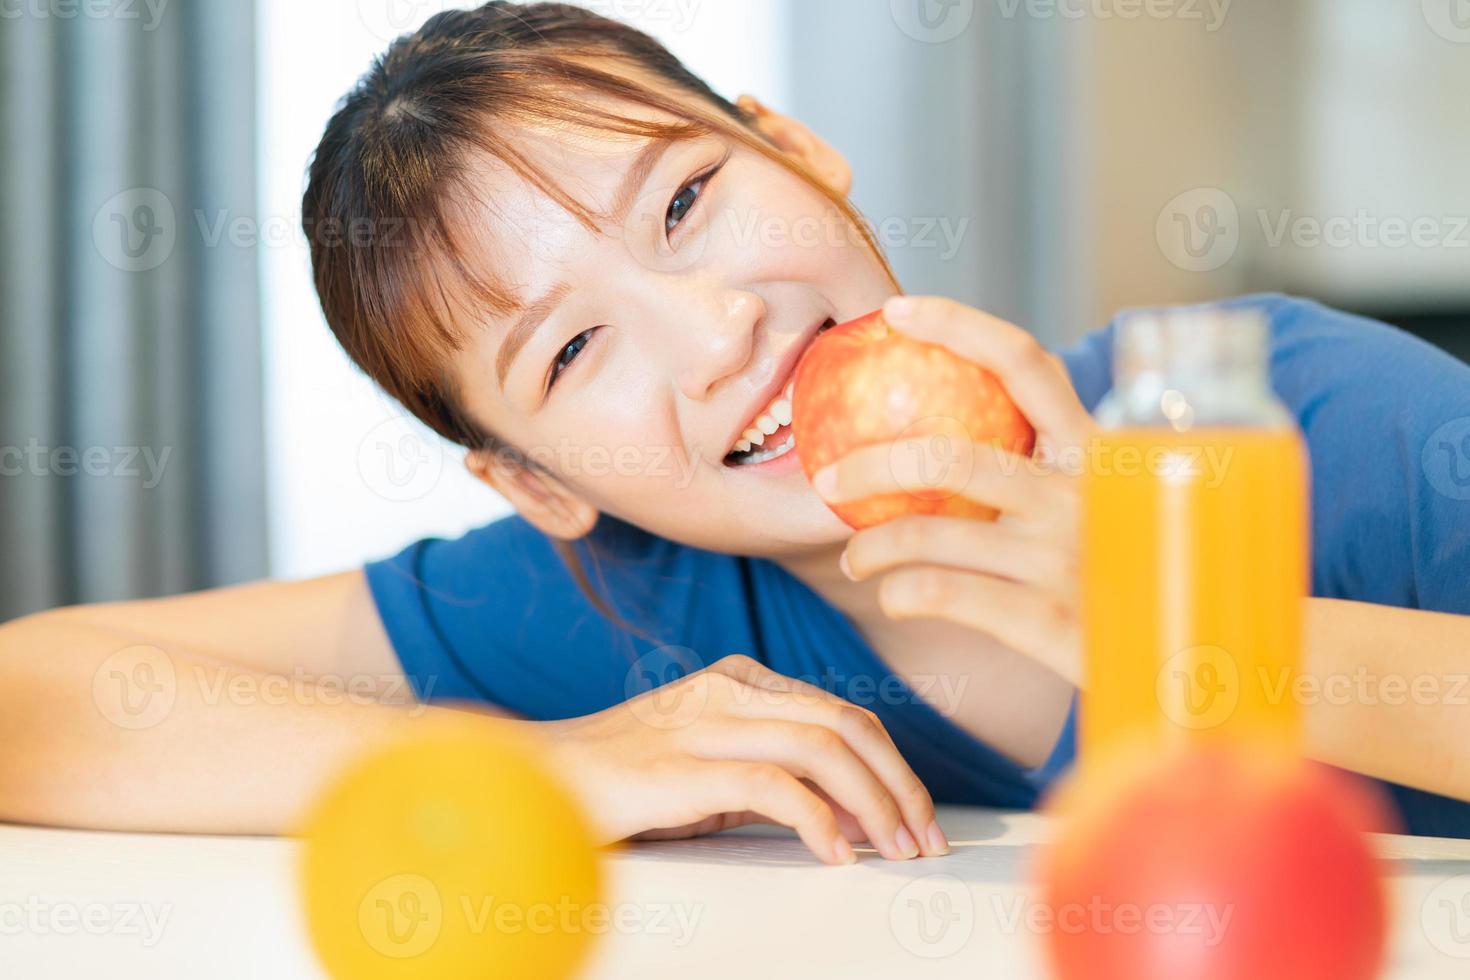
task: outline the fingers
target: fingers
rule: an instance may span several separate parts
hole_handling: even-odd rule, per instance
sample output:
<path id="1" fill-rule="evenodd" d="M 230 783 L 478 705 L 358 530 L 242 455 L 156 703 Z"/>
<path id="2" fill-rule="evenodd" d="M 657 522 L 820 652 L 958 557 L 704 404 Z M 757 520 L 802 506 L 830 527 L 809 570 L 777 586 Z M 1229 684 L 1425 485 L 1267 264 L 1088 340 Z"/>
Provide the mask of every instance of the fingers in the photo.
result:
<path id="1" fill-rule="evenodd" d="M 742 682 L 767 692 L 767 696 L 732 698 L 729 711 L 742 719 L 790 722 L 824 729 L 843 743 L 846 750 L 858 759 L 896 808 L 901 824 L 886 816 L 886 806 L 855 809 L 851 801 L 857 785 L 849 768 L 828 769 L 828 774 L 845 773 L 849 795 L 839 796 L 836 786 L 828 785 L 815 770 L 808 774 L 799 763 L 792 770 L 809 775 L 865 823 L 870 832 L 869 838 L 885 857 L 910 856 L 907 841 L 897 835 L 901 827 L 923 856 L 938 856 L 948 852 L 948 843 L 936 821 L 932 797 L 902 756 L 876 714 L 816 686 L 778 674 L 748 657 L 729 657 L 714 665 L 751 680 Z M 823 738 L 812 734 L 810 740 Z"/>
<path id="2" fill-rule="evenodd" d="M 909 296 L 891 298 L 882 310 L 890 325 L 921 340 L 938 344 L 993 371 L 1022 412 L 1036 428 L 1067 446 L 1080 446 L 1090 428 L 1092 420 L 1076 396 L 1063 367 L 1027 332 L 1012 324 L 944 297 Z"/>
<path id="3" fill-rule="evenodd" d="M 878 732 L 892 745 L 892 739 L 874 713 L 861 708 L 849 701 L 816 685 L 771 670 L 751 657 L 737 654 L 725 657 L 710 666 L 708 670 L 721 673 L 753 688 L 771 692 L 788 694 L 799 700 L 827 703 L 838 708 L 853 708 L 866 714 Z"/>
<path id="4" fill-rule="evenodd" d="M 824 726 L 781 720 L 768 720 L 710 726 L 693 735 L 690 750 L 702 758 L 731 759 L 775 763 L 794 775 L 811 781 L 836 803 L 855 817 L 867 838 L 886 859 L 901 860 L 916 857 L 919 853 L 917 842 L 904 824 L 901 810 L 888 790 L 842 737 Z"/>
<path id="5" fill-rule="evenodd" d="M 832 807 L 785 769 L 773 763 L 707 760 L 689 769 L 684 781 L 690 802 L 706 815 L 753 810 L 795 831 L 803 842 L 819 859 L 831 864 L 850 864 L 856 859 L 852 847 L 841 831 Z"/>
<path id="6" fill-rule="evenodd" d="M 1027 653 L 1073 684 L 1081 685 L 1080 669 L 1075 654 L 1077 627 L 1073 603 L 1058 593 L 990 576 L 929 565 L 910 565 L 888 573 L 879 584 L 879 603 L 885 614 L 897 619 L 914 618 L 939 618 L 985 632 L 1015 650 Z"/>
<path id="7" fill-rule="evenodd" d="M 843 558 L 845 572 L 856 582 L 907 564 L 931 564 L 990 574 L 1018 582 L 1067 591 L 1077 576 L 1075 552 L 1058 544 L 1054 537 L 1039 535 L 1015 524 L 939 516 L 909 516 L 895 519 L 857 532 L 849 541 Z"/>
<path id="8" fill-rule="evenodd" d="M 857 448 L 815 474 L 813 485 L 828 503 L 853 501 L 890 493 L 909 493 L 930 496 L 959 495 L 1004 512 L 1035 519 L 1070 513 L 1068 478 L 1062 474 L 1042 472 L 1035 461 L 1028 460 L 987 443 L 965 443 L 938 453 L 939 446 L 927 436 Z"/>

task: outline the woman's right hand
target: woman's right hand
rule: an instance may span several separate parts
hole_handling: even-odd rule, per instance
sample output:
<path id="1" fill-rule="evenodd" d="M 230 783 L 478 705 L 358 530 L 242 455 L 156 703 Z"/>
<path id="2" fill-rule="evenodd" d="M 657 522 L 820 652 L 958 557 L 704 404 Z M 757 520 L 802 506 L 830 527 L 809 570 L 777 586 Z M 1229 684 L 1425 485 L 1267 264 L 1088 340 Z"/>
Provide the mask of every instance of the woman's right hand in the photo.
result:
<path id="1" fill-rule="evenodd" d="M 869 841 L 887 859 L 947 854 L 948 844 L 935 821 L 934 805 L 926 789 L 905 762 L 875 714 L 815 686 L 774 673 L 751 658 L 736 655 L 593 715 L 537 725 L 549 739 L 553 760 L 587 810 L 596 832 L 606 842 L 628 838 L 659 839 L 695 836 L 754 822 L 769 822 L 792 827 L 815 855 L 830 864 L 854 861 L 851 842 Z"/>

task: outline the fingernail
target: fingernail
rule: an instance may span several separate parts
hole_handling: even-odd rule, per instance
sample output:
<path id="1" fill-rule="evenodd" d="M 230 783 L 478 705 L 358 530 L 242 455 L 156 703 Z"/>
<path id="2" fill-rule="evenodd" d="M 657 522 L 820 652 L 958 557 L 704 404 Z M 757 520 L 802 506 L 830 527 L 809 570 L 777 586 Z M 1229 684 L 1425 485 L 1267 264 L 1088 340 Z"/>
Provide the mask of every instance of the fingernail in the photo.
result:
<path id="1" fill-rule="evenodd" d="M 848 555 L 845 548 L 839 558 L 838 566 L 841 571 L 850 581 L 857 581 L 851 570 L 848 560 Z"/>
<path id="2" fill-rule="evenodd" d="M 855 863 L 856 859 L 855 853 L 849 841 L 843 835 L 839 835 L 835 838 L 834 847 L 834 853 L 839 863 L 846 865 Z"/>
<path id="3" fill-rule="evenodd" d="M 919 852 L 917 845 L 912 835 L 906 827 L 901 824 L 895 834 L 895 844 L 904 858 L 909 859 L 916 857 Z"/>
<path id="4" fill-rule="evenodd" d="M 827 496 L 832 494 L 836 491 L 837 479 L 835 465 L 830 465 L 821 469 L 813 476 L 812 481 L 813 486 L 820 495 Z"/>
<path id="5" fill-rule="evenodd" d="M 944 855 L 950 853 L 950 845 L 944 833 L 936 821 L 930 824 L 926 833 L 926 837 L 930 848 L 936 855 Z"/>
<path id="6" fill-rule="evenodd" d="M 883 308 L 884 316 L 890 320 L 895 322 L 909 318 L 913 313 L 917 305 L 917 301 L 913 297 L 895 296 L 886 301 Z"/>

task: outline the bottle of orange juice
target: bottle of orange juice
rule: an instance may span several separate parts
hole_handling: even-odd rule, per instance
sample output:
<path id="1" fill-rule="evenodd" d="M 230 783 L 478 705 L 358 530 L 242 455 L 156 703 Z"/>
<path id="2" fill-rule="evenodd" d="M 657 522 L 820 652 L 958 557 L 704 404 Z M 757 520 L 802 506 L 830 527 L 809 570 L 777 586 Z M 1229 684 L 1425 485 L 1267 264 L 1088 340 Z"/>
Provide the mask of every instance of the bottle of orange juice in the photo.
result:
<path id="1" fill-rule="evenodd" d="M 1299 738 L 1300 706 L 1292 695 L 1300 658 L 1302 606 L 1309 587 L 1308 473 L 1304 444 L 1291 415 L 1269 388 L 1269 327 L 1257 312 L 1220 309 L 1136 315 L 1119 323 L 1114 341 L 1114 388 L 1098 408 L 1099 436 L 1087 449 L 1083 482 L 1083 616 L 1086 679 L 1079 720 L 1083 761 L 1126 738 L 1167 740 L 1237 734 L 1278 739 L 1294 749 Z"/>

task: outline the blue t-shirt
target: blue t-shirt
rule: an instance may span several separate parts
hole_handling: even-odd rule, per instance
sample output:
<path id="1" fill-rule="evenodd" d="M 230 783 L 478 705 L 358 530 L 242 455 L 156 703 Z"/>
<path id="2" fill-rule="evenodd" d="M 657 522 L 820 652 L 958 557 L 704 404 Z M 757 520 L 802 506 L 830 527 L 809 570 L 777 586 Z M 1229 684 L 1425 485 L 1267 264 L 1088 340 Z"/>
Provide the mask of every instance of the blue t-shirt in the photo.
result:
<path id="1" fill-rule="evenodd" d="M 585 562 L 595 554 L 594 582 L 635 632 L 616 626 L 594 609 L 547 538 L 515 516 L 470 532 L 457 540 L 427 539 L 365 569 L 388 636 L 418 696 L 427 701 L 470 700 L 494 703 L 535 720 L 590 714 L 733 653 L 747 654 L 779 673 L 804 679 L 875 711 L 936 801 L 1009 807 L 1030 807 L 1073 758 L 1076 702 L 1049 760 L 1037 769 L 1024 769 L 970 735 L 894 674 L 841 613 L 771 560 L 726 555 L 676 544 L 605 516 L 578 549 Z M 1390 327 L 1285 296 L 1253 296 L 1222 305 L 1262 309 L 1272 324 L 1271 374 L 1275 391 L 1297 417 L 1309 445 L 1313 474 L 1313 591 L 1314 595 L 1470 615 L 1470 368 L 1439 350 Z M 1470 838 L 1470 805 L 1397 785 L 1389 787 L 1409 832 Z M 1082 402 L 1091 410 L 1111 386 L 1112 324 L 1061 353 Z"/>

